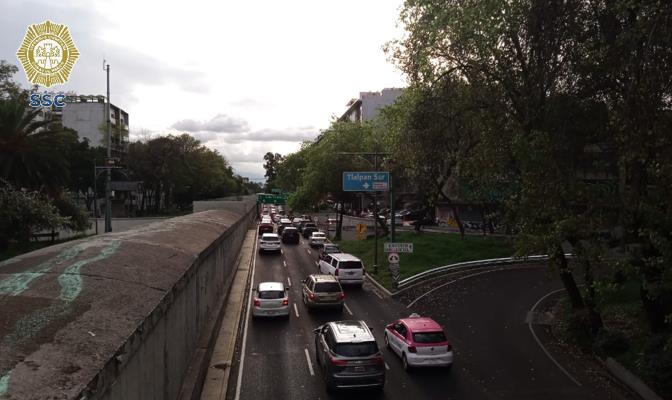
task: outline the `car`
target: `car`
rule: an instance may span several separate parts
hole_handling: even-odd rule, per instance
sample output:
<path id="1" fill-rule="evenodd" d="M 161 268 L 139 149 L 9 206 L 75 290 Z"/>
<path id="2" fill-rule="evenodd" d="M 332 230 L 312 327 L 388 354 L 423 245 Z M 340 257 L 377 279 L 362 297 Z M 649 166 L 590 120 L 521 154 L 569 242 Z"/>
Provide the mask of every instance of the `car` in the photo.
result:
<path id="1" fill-rule="evenodd" d="M 335 218 L 327 218 L 327 224 L 330 225 L 336 225 L 337 223 L 337 219 Z"/>
<path id="2" fill-rule="evenodd" d="M 317 225 L 313 222 L 309 220 L 303 219 L 302 220 L 299 226 L 299 230 L 303 233 L 303 229 L 306 227 L 317 227 Z"/>
<path id="3" fill-rule="evenodd" d="M 277 214 L 274 214 L 272 218 L 273 222 L 275 223 L 279 223 L 280 219 L 281 219 L 281 215 Z"/>
<path id="4" fill-rule="evenodd" d="M 286 244 L 290 243 L 295 244 L 299 244 L 300 240 L 298 229 L 294 227 L 287 227 L 283 229 L 282 234 L 281 241 Z"/>
<path id="5" fill-rule="evenodd" d="M 318 254 L 320 259 L 323 259 L 325 255 L 335 253 L 340 253 L 342 252 L 339 246 L 335 244 L 331 243 L 323 243 L 319 250 L 319 254 Z"/>
<path id="6" fill-rule="evenodd" d="M 282 232 L 285 227 L 287 227 L 291 226 L 291 222 L 289 219 L 285 218 L 281 218 L 278 225 L 277 231 L 279 235 L 282 235 Z"/>
<path id="7" fill-rule="evenodd" d="M 402 318 L 386 326 L 384 334 L 385 345 L 401 358 L 404 370 L 408 370 L 413 367 L 434 366 L 442 366 L 449 369 L 453 362 L 453 349 L 444 332 L 443 328 L 433 319 L 426 317 L 422 317 L 417 314 L 412 314 L 407 318 Z"/>
<path id="8" fill-rule="evenodd" d="M 261 253 L 265 251 L 270 251 L 281 252 L 281 245 L 280 238 L 277 234 L 273 233 L 263 233 L 261 238 L 259 242 L 259 252 Z"/>
<path id="9" fill-rule="evenodd" d="M 317 230 L 319 229 L 315 226 L 305 226 L 301 231 L 304 238 L 307 239 L 312 235 L 312 233 L 319 231 Z"/>
<path id="10" fill-rule="evenodd" d="M 327 241 L 327 237 L 325 233 L 324 232 L 316 231 L 311 234 L 308 240 L 308 242 L 311 247 L 315 247 L 320 246 L 326 242 Z"/>
<path id="11" fill-rule="evenodd" d="M 280 316 L 289 317 L 290 310 L 287 290 L 282 282 L 262 282 L 254 289 L 254 293 L 252 313 L 253 317 L 269 317 Z"/>
<path id="12" fill-rule="evenodd" d="M 268 233 L 273 233 L 274 229 L 272 224 L 269 222 L 261 222 L 258 227 L 258 231 L 259 235 L 262 235 Z"/>
<path id="13" fill-rule="evenodd" d="M 299 217 L 292 219 L 292 225 L 298 229 L 299 227 L 300 229 L 301 224 L 303 221 L 303 219 Z"/>
<path id="14" fill-rule="evenodd" d="M 342 310 L 345 297 L 342 287 L 336 278 L 330 275 L 311 274 L 302 281 L 302 297 L 304 305 L 309 309 L 316 308 L 335 308 Z"/>
<path id="15" fill-rule="evenodd" d="M 315 337 L 315 356 L 317 363 L 321 370 L 328 391 L 345 388 L 376 388 L 382 390 L 385 382 L 385 362 L 376 342 L 372 332 L 364 321 L 350 320 L 329 322 L 314 329 Z"/>
<path id="16" fill-rule="evenodd" d="M 364 276 L 364 267 L 362 261 L 353 255 L 346 253 L 335 253 L 325 255 L 325 257 L 319 261 L 319 267 L 321 273 L 335 276 L 341 284 L 353 284 L 362 285 Z"/>

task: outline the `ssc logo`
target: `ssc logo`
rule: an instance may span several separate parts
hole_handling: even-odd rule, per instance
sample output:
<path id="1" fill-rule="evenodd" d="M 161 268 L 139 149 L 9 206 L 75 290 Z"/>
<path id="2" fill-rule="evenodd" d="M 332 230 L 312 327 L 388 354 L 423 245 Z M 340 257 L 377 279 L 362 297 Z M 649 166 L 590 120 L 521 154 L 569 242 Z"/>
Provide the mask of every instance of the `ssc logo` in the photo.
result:
<path id="1" fill-rule="evenodd" d="M 79 52 L 75 46 L 67 26 L 63 24 L 56 24 L 50 21 L 46 21 L 40 24 L 33 24 L 28 27 L 24 38 L 16 55 L 23 67 L 29 82 L 47 87 L 58 84 L 63 84 L 67 81 L 74 65 L 79 56 Z"/>

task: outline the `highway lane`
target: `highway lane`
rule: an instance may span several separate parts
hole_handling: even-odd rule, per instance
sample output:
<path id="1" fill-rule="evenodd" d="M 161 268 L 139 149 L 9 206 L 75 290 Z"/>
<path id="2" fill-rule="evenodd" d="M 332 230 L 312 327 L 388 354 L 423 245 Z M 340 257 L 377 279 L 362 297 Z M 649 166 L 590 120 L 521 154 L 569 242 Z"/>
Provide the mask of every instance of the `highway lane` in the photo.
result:
<path id="1" fill-rule="evenodd" d="M 404 371 L 398 358 L 390 351 L 384 348 L 383 331 L 385 324 L 410 313 L 403 305 L 389 298 L 381 299 L 366 285 L 362 289 L 345 287 L 347 309 L 342 312 L 321 310 L 309 313 L 301 302 L 300 281 L 309 274 L 317 272 L 317 254 L 303 241 L 298 245 L 283 245 L 283 254 L 256 256 L 254 283 L 255 287 L 260 281 L 274 281 L 291 282 L 290 293 L 290 306 L 292 310 L 289 320 L 254 320 L 250 317 L 240 393 L 240 399 L 320 399 L 335 398 L 440 399 L 465 398 L 473 399 L 490 398 L 482 389 L 482 385 L 457 368 L 450 372 L 444 369 L 421 370 L 409 374 Z M 369 391 L 328 394 L 323 383 L 321 372 L 315 362 L 313 329 L 326 322 L 341 319 L 364 319 L 373 329 L 388 366 L 386 383 L 383 394 Z M 294 303 L 299 316 L 294 313 Z"/>

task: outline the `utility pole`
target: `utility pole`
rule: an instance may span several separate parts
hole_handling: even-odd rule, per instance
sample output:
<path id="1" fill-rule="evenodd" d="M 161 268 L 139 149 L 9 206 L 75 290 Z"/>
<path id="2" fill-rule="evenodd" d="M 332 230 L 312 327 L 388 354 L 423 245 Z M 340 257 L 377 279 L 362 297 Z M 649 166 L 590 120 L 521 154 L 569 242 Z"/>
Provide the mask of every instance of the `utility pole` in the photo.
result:
<path id="1" fill-rule="evenodd" d="M 376 190 L 374 193 L 374 274 L 378 274 L 378 193 Z M 377 172 L 378 170 L 378 154 L 374 152 L 374 171 Z"/>
<path id="2" fill-rule="evenodd" d="M 107 123 L 107 156 L 106 165 L 107 169 L 106 178 L 106 199 L 105 206 L 106 204 L 105 221 L 105 232 L 112 232 L 111 215 L 112 208 L 111 205 L 111 164 L 110 166 L 111 158 L 111 123 L 110 114 L 111 110 L 110 95 L 110 65 L 104 61 L 104 69 L 107 73 L 107 101 L 106 105 Z"/>

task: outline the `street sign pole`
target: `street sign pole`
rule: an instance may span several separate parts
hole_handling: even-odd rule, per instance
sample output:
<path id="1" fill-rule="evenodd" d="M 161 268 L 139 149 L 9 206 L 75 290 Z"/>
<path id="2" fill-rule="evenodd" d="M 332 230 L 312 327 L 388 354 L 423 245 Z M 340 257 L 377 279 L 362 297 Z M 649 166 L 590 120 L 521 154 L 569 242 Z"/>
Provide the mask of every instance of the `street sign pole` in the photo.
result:
<path id="1" fill-rule="evenodd" d="M 374 274 L 378 274 L 378 249 L 377 245 L 378 241 L 378 202 L 377 200 L 378 196 L 378 192 L 376 190 L 374 193 Z M 374 156 L 374 171 L 378 171 L 378 158 L 376 153 Z"/>
<path id="2" fill-rule="evenodd" d="M 390 194 L 390 202 L 391 224 L 391 242 L 395 242 L 396 237 L 395 232 L 396 234 L 395 223 L 395 217 L 394 192 L 394 188 L 392 180 L 392 174 L 390 174 L 389 182 Z"/>
<path id="3" fill-rule="evenodd" d="M 106 161 L 107 166 L 106 183 L 106 200 L 105 204 L 106 208 L 105 217 L 105 232 L 112 232 L 111 214 L 112 210 L 111 203 L 111 171 L 109 161 Z M 110 114 L 111 110 L 110 95 L 110 64 L 104 65 L 107 75 L 107 119 L 106 117 L 107 125 L 107 160 L 111 159 L 111 125 Z"/>

